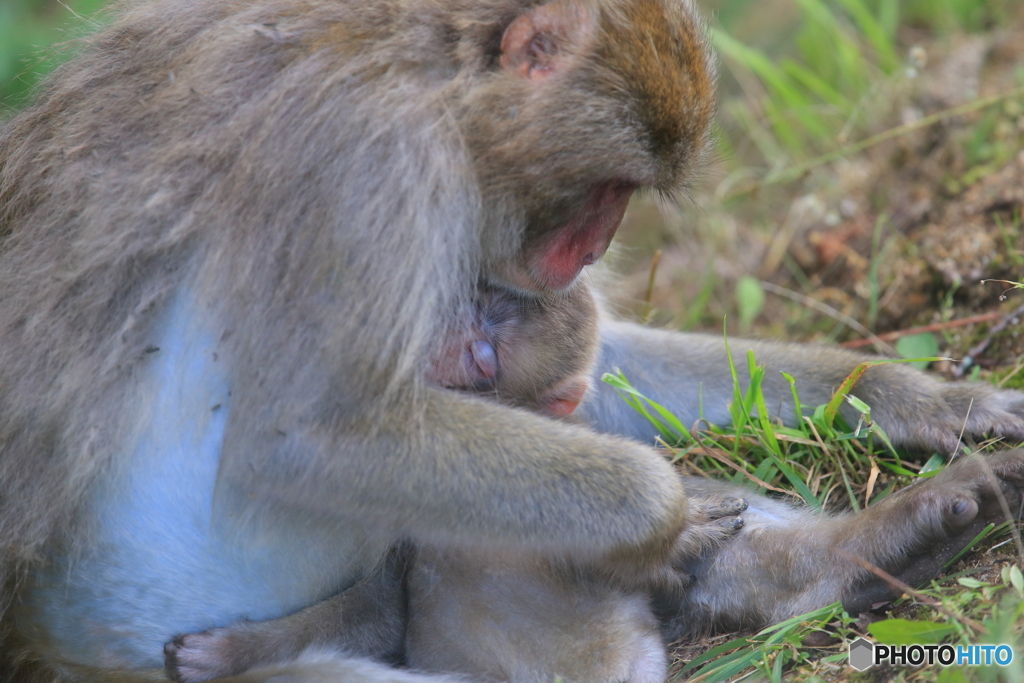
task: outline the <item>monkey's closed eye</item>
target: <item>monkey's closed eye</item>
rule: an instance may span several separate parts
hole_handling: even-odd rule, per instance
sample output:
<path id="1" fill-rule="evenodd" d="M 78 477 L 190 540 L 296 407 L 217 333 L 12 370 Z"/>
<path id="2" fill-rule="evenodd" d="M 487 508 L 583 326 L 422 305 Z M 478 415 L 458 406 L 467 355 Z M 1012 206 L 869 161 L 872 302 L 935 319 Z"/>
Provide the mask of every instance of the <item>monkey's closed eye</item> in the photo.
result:
<path id="1" fill-rule="evenodd" d="M 470 346 L 470 353 L 474 367 L 481 377 L 489 380 L 493 380 L 497 377 L 498 363 L 497 356 L 493 346 L 489 341 L 481 340 L 476 340 Z"/>

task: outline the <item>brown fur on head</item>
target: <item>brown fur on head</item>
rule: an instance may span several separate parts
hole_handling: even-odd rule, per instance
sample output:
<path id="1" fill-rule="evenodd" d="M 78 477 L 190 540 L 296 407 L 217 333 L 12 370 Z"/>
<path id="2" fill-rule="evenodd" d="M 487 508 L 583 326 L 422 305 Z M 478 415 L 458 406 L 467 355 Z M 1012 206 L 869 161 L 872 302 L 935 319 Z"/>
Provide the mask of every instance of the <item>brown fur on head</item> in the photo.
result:
<path id="1" fill-rule="evenodd" d="M 487 265 L 502 283 L 533 290 L 563 286 L 592 249 L 599 258 L 612 236 L 609 232 L 593 237 L 576 262 L 551 266 L 542 262 L 563 234 L 557 228 L 579 218 L 581 206 L 621 216 L 625 198 L 636 188 L 653 188 L 670 195 L 679 191 L 703 156 L 713 111 L 714 70 L 701 27 L 689 2 L 586 2 L 582 0 L 559 0 L 520 14 L 494 43 L 506 50 L 497 57 L 506 67 L 484 77 L 462 100 L 465 139 L 474 158 L 488 221 L 510 224 L 521 232 L 523 243 L 485 244 L 485 259 L 496 257 L 504 262 Z"/>

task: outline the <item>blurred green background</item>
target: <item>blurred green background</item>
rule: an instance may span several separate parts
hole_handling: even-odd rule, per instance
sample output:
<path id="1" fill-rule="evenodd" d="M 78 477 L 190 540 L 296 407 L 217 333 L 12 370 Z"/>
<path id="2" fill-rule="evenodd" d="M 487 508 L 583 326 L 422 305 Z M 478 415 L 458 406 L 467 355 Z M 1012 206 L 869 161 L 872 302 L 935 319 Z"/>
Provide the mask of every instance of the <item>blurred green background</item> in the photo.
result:
<path id="1" fill-rule="evenodd" d="M 3 109 L 16 108 L 24 102 L 26 95 L 41 76 L 56 66 L 63 51 L 51 48 L 75 37 L 92 31 L 96 25 L 95 15 L 109 0 L 0 0 L 0 105 Z"/>

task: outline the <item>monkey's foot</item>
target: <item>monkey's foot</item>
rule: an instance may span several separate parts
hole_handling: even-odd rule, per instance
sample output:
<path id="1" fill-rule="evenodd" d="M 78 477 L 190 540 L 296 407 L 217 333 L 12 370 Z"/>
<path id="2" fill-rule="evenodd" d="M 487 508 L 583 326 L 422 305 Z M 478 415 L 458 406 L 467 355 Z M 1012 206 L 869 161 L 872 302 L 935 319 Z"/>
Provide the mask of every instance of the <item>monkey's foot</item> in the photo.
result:
<path id="1" fill-rule="evenodd" d="M 988 525 L 1021 518 L 1024 501 L 1024 450 L 1019 449 L 988 456 L 964 457 L 930 480 L 905 489 L 887 500 L 866 510 L 860 521 L 860 531 L 854 540 L 839 547 L 839 553 L 865 558 L 904 583 L 914 587 L 938 575 L 949 561 L 964 548 Z M 844 592 L 843 604 L 853 614 L 868 609 L 874 604 L 889 601 L 903 592 L 880 577 L 874 576 Z"/>
<path id="2" fill-rule="evenodd" d="M 178 635 L 164 645 L 165 669 L 169 678 L 180 683 L 198 683 L 216 678 L 240 674 L 261 661 L 246 661 L 245 653 L 260 653 L 258 646 L 251 642 L 244 624 L 232 627 L 211 629 L 204 632 Z"/>
<path id="3" fill-rule="evenodd" d="M 957 453 L 963 442 L 986 437 L 1002 437 L 1012 446 L 1024 442 L 1024 393 L 1012 390 L 1001 390 L 982 382 L 936 383 L 928 383 L 924 394 L 910 397 L 905 401 L 873 406 L 873 414 L 895 444 L 903 446 L 936 451 L 948 456 Z"/>
<path id="4" fill-rule="evenodd" d="M 957 416 L 956 433 L 962 428 L 966 434 L 980 438 L 985 436 L 1002 437 L 1012 445 L 1024 443 L 1024 393 L 1012 390 L 999 390 L 985 383 L 971 382 L 969 383 L 951 383 L 943 385 L 942 398 Z"/>

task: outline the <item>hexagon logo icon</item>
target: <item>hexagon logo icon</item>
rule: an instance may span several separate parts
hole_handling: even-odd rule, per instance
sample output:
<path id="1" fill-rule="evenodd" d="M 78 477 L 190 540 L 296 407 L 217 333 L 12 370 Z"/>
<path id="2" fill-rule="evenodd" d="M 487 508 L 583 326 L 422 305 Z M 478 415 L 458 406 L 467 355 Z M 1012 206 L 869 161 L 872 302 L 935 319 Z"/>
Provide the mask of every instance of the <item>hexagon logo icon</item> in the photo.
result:
<path id="1" fill-rule="evenodd" d="M 849 649 L 849 662 L 850 666 L 859 671 L 863 671 L 873 665 L 874 661 L 874 647 L 873 643 L 862 637 L 851 642 Z"/>

